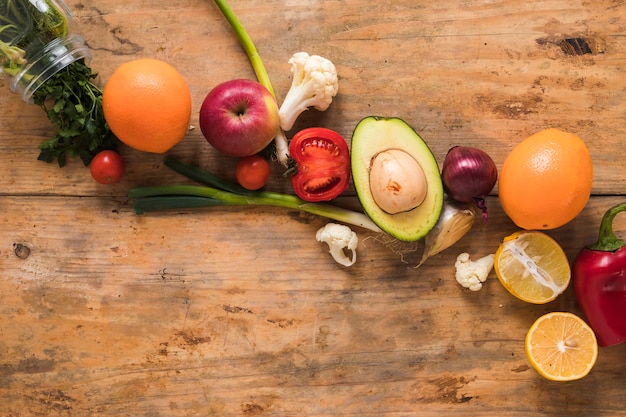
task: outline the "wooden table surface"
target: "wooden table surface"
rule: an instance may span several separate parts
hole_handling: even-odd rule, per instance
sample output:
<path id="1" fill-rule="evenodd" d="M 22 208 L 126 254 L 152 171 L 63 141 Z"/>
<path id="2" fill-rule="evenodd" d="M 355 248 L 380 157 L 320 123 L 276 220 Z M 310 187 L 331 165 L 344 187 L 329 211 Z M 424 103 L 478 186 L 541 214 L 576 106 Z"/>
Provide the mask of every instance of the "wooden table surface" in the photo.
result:
<path id="1" fill-rule="evenodd" d="M 185 182 L 163 165 L 163 157 L 122 148 L 129 172 L 121 184 L 98 186 L 78 159 L 63 168 L 37 161 L 37 145 L 54 132 L 42 111 L 10 93 L 6 79 L 0 80 L 0 174 L 2 178 L 0 234 L 0 416 L 446 416 L 626 416 L 626 344 L 600 349 L 597 365 L 585 379 L 568 383 L 546 382 L 529 366 L 524 351 L 524 336 L 534 320 L 548 311 L 580 312 L 571 289 L 547 305 L 529 305 L 509 295 L 492 272 L 483 289 L 474 293 L 459 287 L 454 278 L 454 261 L 461 251 L 477 257 L 493 253 L 504 236 L 518 230 L 499 208 L 496 189 L 487 202 L 492 216 L 486 226 L 478 223 L 460 243 L 415 269 L 419 245 L 403 257 L 377 237 L 357 229 L 361 239 L 357 263 L 349 269 L 336 265 L 314 234 L 327 220 L 290 210 L 266 208 L 212 209 L 136 216 L 125 195 L 134 186 Z M 359 119 L 369 115 L 402 117 L 422 135 L 441 164 L 448 148 L 459 143 L 488 151 L 499 167 L 515 143 L 543 128 L 556 127 L 579 134 L 588 144 L 594 163 L 593 196 L 580 216 L 564 227 L 548 232 L 563 245 L 571 261 L 581 247 L 594 241 L 602 213 L 613 204 L 626 200 L 626 4 L 620 1 L 422 0 L 367 1 L 363 0 L 232 0 L 231 4 L 259 48 L 280 100 L 291 83 L 288 60 L 297 50 L 325 56 L 337 64 L 341 90 L 328 112 L 310 111 L 300 119 L 296 128 L 318 125 L 333 128 L 349 139 Z M 175 65 L 188 81 L 193 97 L 192 125 L 198 126 L 198 110 L 205 95 L 216 83 L 235 78 L 255 78 L 245 55 L 214 3 L 208 0 L 101 0 L 90 2 L 67 0 L 94 56 L 91 64 L 103 83 L 119 64 L 140 57 L 156 57 Z M 169 154 L 233 179 L 234 161 L 212 150 L 196 127 Z M 268 189 L 291 192 L 276 164 Z M 583 55 L 562 45 L 567 38 L 583 38 L 590 47 Z M 626 216 L 618 216 L 614 225 L 619 235 L 626 236 Z M 338 204 L 357 204 L 352 185 Z M 30 248 L 29 256 L 15 249 Z"/>

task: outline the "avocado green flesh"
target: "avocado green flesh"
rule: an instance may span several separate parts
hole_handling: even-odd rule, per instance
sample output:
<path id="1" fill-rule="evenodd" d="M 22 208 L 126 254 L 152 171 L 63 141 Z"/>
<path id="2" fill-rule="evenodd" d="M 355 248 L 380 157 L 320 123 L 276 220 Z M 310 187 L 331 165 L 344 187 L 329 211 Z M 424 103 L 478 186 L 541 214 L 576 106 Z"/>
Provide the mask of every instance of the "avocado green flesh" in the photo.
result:
<path id="1" fill-rule="evenodd" d="M 414 241 L 424 237 L 436 224 L 442 211 L 444 193 L 438 164 L 429 147 L 411 126 L 401 119 L 370 116 L 361 120 L 356 127 L 351 142 L 351 166 L 354 185 L 360 202 L 367 215 L 383 230 L 398 240 L 407 241 Z M 399 149 L 409 153 L 420 165 L 426 178 L 428 186 L 427 194 L 422 204 L 412 210 L 395 214 L 390 214 L 382 210 L 375 202 L 370 189 L 370 182 L 369 173 L 371 160 L 379 153 L 390 149 Z"/>

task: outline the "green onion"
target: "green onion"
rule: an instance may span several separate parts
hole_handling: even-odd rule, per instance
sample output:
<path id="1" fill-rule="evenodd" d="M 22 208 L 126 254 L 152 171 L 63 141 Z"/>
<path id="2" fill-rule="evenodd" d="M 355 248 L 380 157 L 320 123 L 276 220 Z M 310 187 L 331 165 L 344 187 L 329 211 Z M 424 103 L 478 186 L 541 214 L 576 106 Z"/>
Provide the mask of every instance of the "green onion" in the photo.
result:
<path id="1" fill-rule="evenodd" d="M 225 180 L 218 176 L 199 167 L 189 165 L 171 157 L 166 157 L 164 164 L 178 173 L 196 181 L 212 187 L 238 194 L 250 194 L 255 192 L 244 188 L 238 184 Z"/>
<path id="2" fill-rule="evenodd" d="M 235 33 L 249 60 L 259 82 L 269 90 L 271 94 L 275 97 L 274 90 L 267 72 L 262 60 L 252 40 L 242 24 L 231 8 L 225 0 L 213 0 L 220 10 Z"/>
<path id="3" fill-rule="evenodd" d="M 145 212 L 158 211 L 163 211 L 183 209 L 203 208 L 224 205 L 222 201 L 204 197 L 193 196 L 183 195 L 185 196 L 169 195 L 156 195 L 138 199 L 134 202 L 133 207 L 136 214 L 144 214 Z"/>
<path id="4" fill-rule="evenodd" d="M 137 187 L 129 190 L 129 197 L 133 201 L 133 209 L 138 215 L 146 212 L 216 206 L 242 206 L 246 205 L 282 207 L 297 210 L 355 226 L 361 227 L 376 232 L 382 232 L 380 228 L 364 213 L 342 208 L 326 203 L 311 203 L 292 195 L 266 191 L 252 191 L 246 190 L 197 167 L 190 166 L 172 158 L 167 158 L 166 165 L 180 173 L 189 174 L 189 178 L 205 183 L 209 183 L 214 186 L 198 185 L 168 185 Z"/>

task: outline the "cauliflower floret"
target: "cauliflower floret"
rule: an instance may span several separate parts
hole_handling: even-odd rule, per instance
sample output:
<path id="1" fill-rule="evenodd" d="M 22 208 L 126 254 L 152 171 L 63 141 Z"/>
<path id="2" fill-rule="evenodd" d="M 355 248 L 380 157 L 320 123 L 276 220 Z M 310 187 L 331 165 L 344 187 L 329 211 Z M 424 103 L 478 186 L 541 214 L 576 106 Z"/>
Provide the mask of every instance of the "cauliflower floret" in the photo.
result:
<path id="1" fill-rule="evenodd" d="M 348 267 L 353 265 L 356 261 L 356 249 L 358 245 L 358 238 L 356 233 L 354 232 L 347 226 L 334 223 L 328 223 L 317 231 L 316 238 L 318 241 L 327 243 L 329 247 L 329 251 L 335 261 L 344 266 Z M 346 256 L 344 249 L 349 249 L 352 253 L 351 259 Z"/>
<path id="2" fill-rule="evenodd" d="M 323 111 L 329 107 L 333 98 L 338 93 L 338 78 L 336 68 L 330 60 L 317 55 L 310 55 L 305 52 L 296 52 L 288 61 L 291 66 L 292 84 L 279 110 L 280 126 L 274 140 L 277 159 L 284 167 L 289 167 L 289 146 L 285 132 L 291 129 L 299 115 L 310 107 Z"/>
<path id="3" fill-rule="evenodd" d="M 310 55 L 305 52 L 297 52 L 288 61 L 291 66 L 291 72 L 293 76 L 292 84 L 280 108 L 279 113 L 282 129 L 288 131 L 292 128 L 298 116 L 304 111 L 311 107 L 324 112 L 330 105 L 333 98 L 338 92 L 338 79 L 336 67 L 329 59 L 316 55 Z"/>
<path id="4" fill-rule="evenodd" d="M 476 292 L 482 288 L 482 283 L 486 280 L 494 265 L 495 256 L 492 254 L 486 256 L 475 261 L 471 261 L 469 253 L 461 253 L 457 258 L 455 264 L 456 272 L 455 276 L 458 283 L 464 287 Z"/>

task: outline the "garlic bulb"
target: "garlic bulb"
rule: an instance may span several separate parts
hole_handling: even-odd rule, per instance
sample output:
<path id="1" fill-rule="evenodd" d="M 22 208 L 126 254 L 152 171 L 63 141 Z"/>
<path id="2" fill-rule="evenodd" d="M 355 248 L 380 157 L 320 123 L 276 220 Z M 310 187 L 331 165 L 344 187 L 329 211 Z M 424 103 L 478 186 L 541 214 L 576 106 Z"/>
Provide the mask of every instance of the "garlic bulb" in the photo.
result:
<path id="1" fill-rule="evenodd" d="M 443 208 L 437 223 L 424 239 L 424 249 L 421 260 L 416 267 L 420 266 L 430 257 L 448 248 L 457 242 L 472 228 L 475 217 L 475 211 L 471 205 L 458 203 L 448 198 L 445 198 Z"/>

